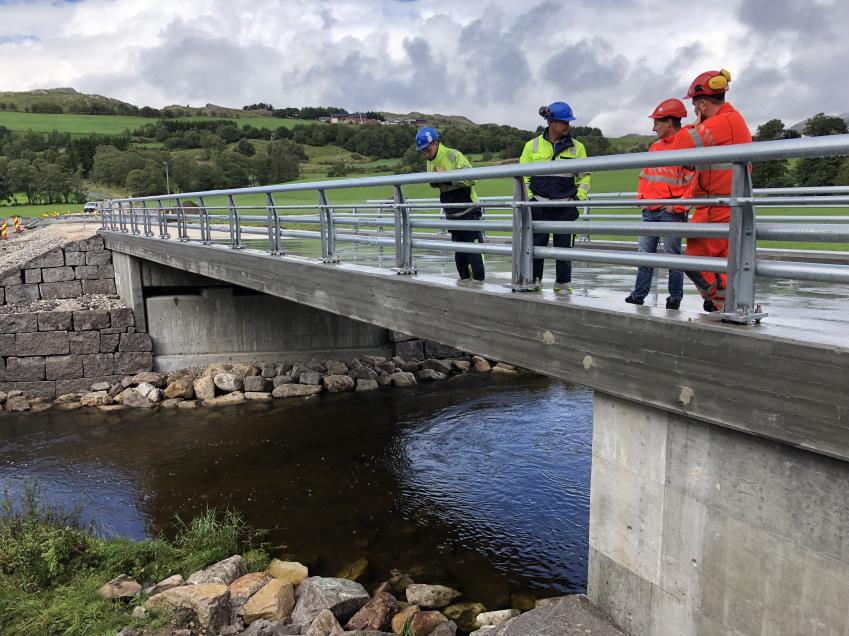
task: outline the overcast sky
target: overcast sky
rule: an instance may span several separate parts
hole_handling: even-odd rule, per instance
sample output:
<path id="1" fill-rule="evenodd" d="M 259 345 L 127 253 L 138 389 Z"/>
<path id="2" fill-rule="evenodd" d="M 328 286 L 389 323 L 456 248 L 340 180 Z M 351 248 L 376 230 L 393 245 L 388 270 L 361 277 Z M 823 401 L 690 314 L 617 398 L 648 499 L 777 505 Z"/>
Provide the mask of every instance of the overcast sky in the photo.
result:
<path id="1" fill-rule="evenodd" d="M 683 95 L 691 79 L 701 71 L 728 67 L 733 78 L 728 98 L 753 126 L 777 116 L 789 125 L 820 111 L 836 114 L 849 111 L 849 82 L 845 81 L 849 49 L 849 3 L 845 0 L 716 0 L 711 3 L 677 3 L 660 0 L 405 0 L 31 0 L 0 0 L 0 90 L 19 90 L 65 86 L 150 106 L 211 103 L 236 107 L 259 101 L 282 106 L 335 105 L 347 108 L 465 115 L 477 122 L 505 123 L 532 129 L 539 123 L 538 105 L 561 99 L 571 103 L 580 124 L 598 125 L 609 135 L 651 131 L 647 115 L 662 98 Z"/>

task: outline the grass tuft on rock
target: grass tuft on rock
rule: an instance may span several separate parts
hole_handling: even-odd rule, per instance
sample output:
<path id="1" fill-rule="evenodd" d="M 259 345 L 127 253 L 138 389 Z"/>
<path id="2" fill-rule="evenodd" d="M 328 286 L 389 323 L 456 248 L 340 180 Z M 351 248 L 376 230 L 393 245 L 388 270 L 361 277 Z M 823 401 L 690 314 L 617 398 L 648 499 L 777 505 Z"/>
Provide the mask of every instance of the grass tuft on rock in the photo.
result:
<path id="1" fill-rule="evenodd" d="M 99 537 L 95 525 L 82 523 L 79 507 L 70 511 L 44 502 L 40 487 L 29 484 L 16 499 L 5 488 L 0 499 L 0 634 L 40 635 L 112 634 L 124 627 L 157 627 L 167 623 L 170 617 L 153 613 L 147 620 L 131 617 L 132 608 L 145 600 L 139 597 L 128 603 L 103 600 L 96 592 L 103 584 L 121 574 L 127 574 L 146 587 L 178 572 L 187 578 L 195 571 L 234 554 L 243 554 L 252 571 L 264 569 L 270 559 L 260 541 L 261 534 L 249 527 L 238 512 L 228 509 L 220 512 L 210 508 L 187 522 L 177 517 L 171 539 L 160 536 L 138 542 L 116 537 Z"/>

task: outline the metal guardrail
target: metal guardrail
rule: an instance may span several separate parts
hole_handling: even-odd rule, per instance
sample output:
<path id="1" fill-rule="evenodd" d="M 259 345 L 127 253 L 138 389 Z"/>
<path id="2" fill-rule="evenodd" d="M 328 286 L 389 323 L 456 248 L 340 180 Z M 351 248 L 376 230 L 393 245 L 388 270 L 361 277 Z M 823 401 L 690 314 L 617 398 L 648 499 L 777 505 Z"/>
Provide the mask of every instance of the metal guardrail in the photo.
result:
<path id="1" fill-rule="evenodd" d="M 159 238 L 170 239 L 169 222 L 175 221 L 179 241 L 190 241 L 189 229 L 199 230 L 201 243 L 213 244 L 213 233 L 227 233 L 230 248 L 243 248 L 243 234 L 267 236 L 269 253 L 282 255 L 282 237 L 320 239 L 323 262 L 338 263 L 336 245 L 338 241 L 394 247 L 398 274 L 414 274 L 413 249 L 505 255 L 512 258 L 512 288 L 516 291 L 537 290 L 540 282 L 533 280 L 532 259 L 540 258 L 728 273 L 725 311 L 711 316 L 734 322 L 751 323 L 763 317 L 755 300 L 755 276 L 849 283 L 849 266 L 798 262 L 757 262 L 756 240 L 849 242 L 849 217 L 822 215 L 815 216 L 767 217 L 772 223 L 757 223 L 754 206 L 849 206 L 849 187 L 752 189 L 749 161 L 822 156 L 849 155 L 849 135 L 810 138 L 676 151 L 605 156 L 570 160 L 570 170 L 586 172 L 678 165 L 733 164 L 733 187 L 730 196 L 687 200 L 688 205 L 731 207 L 730 224 L 632 223 L 622 221 L 627 215 L 591 215 L 591 209 L 677 205 L 681 199 L 638 200 L 632 192 L 595 194 L 578 205 L 584 208 L 583 222 L 532 221 L 533 207 L 576 206 L 576 201 L 529 202 L 525 177 L 554 174 L 563 169 L 556 161 L 465 169 L 450 172 L 371 177 L 118 199 L 103 205 L 102 228 L 154 237 L 153 224 L 157 225 Z M 651 235 L 729 238 L 728 258 L 695 257 L 572 248 L 533 247 L 533 231 L 570 234 Z M 402 188 L 408 184 L 510 178 L 513 183 L 512 197 L 483 197 L 476 204 L 486 210 L 510 210 L 508 215 L 489 215 L 481 221 L 452 221 L 414 212 L 465 206 L 469 204 L 441 204 L 428 200 L 407 200 Z M 414 233 L 415 229 L 495 231 L 510 233 L 510 244 L 464 243 L 424 239 Z M 332 203 L 327 195 L 329 191 L 377 186 L 392 187 L 392 200 L 347 204 Z M 279 197 L 303 191 L 315 191 L 316 204 L 281 204 Z M 266 205 L 238 205 L 236 196 L 263 195 Z M 319 230 L 294 230 L 283 226 L 297 224 L 319 225 Z M 337 226 L 354 226 L 354 234 L 337 231 Z M 378 230 L 365 236 L 357 231 L 361 226 Z M 226 205 L 209 205 L 212 197 L 223 198 Z M 287 214 L 310 209 L 318 214 Z M 338 208 L 351 209 L 355 214 L 340 213 Z M 389 227 L 395 236 L 381 235 Z M 189 200 L 196 200 L 195 206 L 185 207 Z M 392 218 L 381 215 L 388 208 Z M 189 214 L 198 220 L 189 224 Z"/>

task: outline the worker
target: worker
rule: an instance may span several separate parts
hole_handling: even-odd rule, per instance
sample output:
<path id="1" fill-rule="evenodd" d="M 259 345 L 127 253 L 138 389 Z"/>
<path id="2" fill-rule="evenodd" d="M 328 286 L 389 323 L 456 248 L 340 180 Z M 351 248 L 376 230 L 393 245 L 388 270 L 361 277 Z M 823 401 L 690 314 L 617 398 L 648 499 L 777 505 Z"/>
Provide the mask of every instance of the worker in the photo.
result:
<path id="1" fill-rule="evenodd" d="M 449 148 L 440 142 L 437 131 L 430 127 L 422 127 L 416 134 L 416 149 L 422 153 L 427 161 L 425 169 L 429 172 L 440 172 L 471 168 L 471 164 L 459 150 Z M 464 181 L 431 183 L 431 186 L 440 189 L 440 203 L 452 204 L 465 203 L 474 204 L 477 200 L 473 179 Z M 460 279 L 466 280 L 485 281 L 485 268 L 482 255 L 478 253 L 455 251 L 455 262 Z M 446 220 L 479 220 L 482 216 L 481 208 L 473 204 L 466 207 L 457 206 L 443 208 Z M 482 231 L 467 230 L 449 230 L 453 242 L 474 243 L 484 243 Z"/>
<path id="2" fill-rule="evenodd" d="M 637 199 L 681 199 L 693 173 L 679 166 L 644 168 L 639 175 Z M 649 116 L 653 121 L 653 130 L 658 138 L 649 148 L 649 152 L 669 150 L 679 135 L 689 133 L 681 127 L 681 120 L 687 116 L 686 107 L 680 99 L 670 98 L 660 103 Z M 687 222 L 688 207 L 681 205 L 655 205 L 645 207 L 642 211 L 642 221 L 647 222 Z M 654 268 L 642 266 L 638 268 L 634 291 L 625 299 L 628 303 L 642 305 L 650 290 Z M 683 272 L 670 269 L 668 279 L 668 295 L 665 308 L 679 310 L 683 294 Z M 656 252 L 661 236 L 641 236 L 639 240 L 639 252 L 652 254 Z M 682 241 L 680 236 L 662 236 L 664 253 L 680 255 Z"/>
<path id="3" fill-rule="evenodd" d="M 742 115 L 724 99 L 732 77 L 728 70 L 707 71 L 696 77 L 690 85 L 686 98 L 691 98 L 696 117 L 696 124 L 685 133 L 677 136 L 671 149 L 685 149 L 748 143 L 752 141 L 750 130 Z M 732 192 L 732 169 L 730 164 L 710 164 L 697 167 L 685 193 L 685 198 L 728 197 Z M 704 300 L 703 307 L 706 312 L 722 311 L 724 307 L 727 279 L 726 273 L 688 272 L 687 276 L 693 281 Z M 698 238 L 690 237 L 687 241 L 686 255 L 691 256 L 702 256 L 726 258 L 728 253 L 728 238 Z M 730 219 L 730 207 L 695 206 L 691 218 L 693 223 L 728 223 Z"/>
<path id="4" fill-rule="evenodd" d="M 520 163 L 568 160 L 587 157 L 584 145 L 570 136 L 570 122 L 575 120 L 572 108 L 566 102 L 555 102 L 539 108 L 539 113 L 548 123 L 542 134 L 527 142 L 520 158 Z M 563 164 L 563 172 L 553 175 L 526 177 L 529 201 L 580 201 L 588 199 L 590 184 L 590 174 L 571 171 L 567 164 Z M 532 220 L 537 221 L 576 221 L 580 214 L 575 206 L 555 207 L 532 207 Z M 570 293 L 572 266 L 569 260 L 556 260 L 555 293 Z M 554 233 L 553 238 L 554 247 L 573 248 L 574 233 Z M 544 259 L 533 259 L 533 276 L 536 283 L 542 283 Z M 533 246 L 546 246 L 549 242 L 549 233 L 533 233 Z"/>

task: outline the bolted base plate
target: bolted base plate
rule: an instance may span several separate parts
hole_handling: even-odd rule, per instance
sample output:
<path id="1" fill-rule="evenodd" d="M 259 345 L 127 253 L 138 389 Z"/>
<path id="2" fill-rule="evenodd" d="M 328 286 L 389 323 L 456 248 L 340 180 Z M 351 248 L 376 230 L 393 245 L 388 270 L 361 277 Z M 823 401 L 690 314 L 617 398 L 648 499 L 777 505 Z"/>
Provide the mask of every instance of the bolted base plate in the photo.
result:
<path id="1" fill-rule="evenodd" d="M 414 267 L 410 268 L 392 268 L 392 271 L 399 275 L 417 275 L 417 269 Z"/>
<path id="2" fill-rule="evenodd" d="M 760 323 L 762 319 L 768 316 L 768 313 L 764 312 L 758 312 L 741 314 L 726 312 L 713 312 L 706 314 L 706 317 L 711 320 L 726 322 L 732 322 L 738 324 L 749 324 Z"/>

